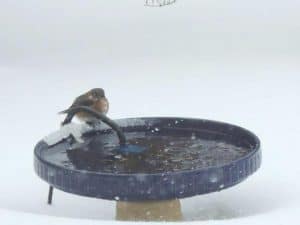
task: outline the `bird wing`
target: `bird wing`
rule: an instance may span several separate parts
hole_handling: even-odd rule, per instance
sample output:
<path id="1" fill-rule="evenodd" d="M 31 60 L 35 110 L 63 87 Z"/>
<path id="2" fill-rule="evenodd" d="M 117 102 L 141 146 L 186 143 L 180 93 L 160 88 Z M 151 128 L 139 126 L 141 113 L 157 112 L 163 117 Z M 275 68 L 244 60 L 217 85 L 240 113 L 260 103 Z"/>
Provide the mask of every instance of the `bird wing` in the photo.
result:
<path id="1" fill-rule="evenodd" d="M 67 109 L 63 111 L 59 112 L 59 114 L 64 114 L 69 112 L 69 110 L 75 107 L 80 106 L 84 106 L 91 107 L 94 103 L 94 101 L 93 100 L 86 97 L 87 96 L 82 95 L 75 99 L 75 100 L 71 106 Z"/>

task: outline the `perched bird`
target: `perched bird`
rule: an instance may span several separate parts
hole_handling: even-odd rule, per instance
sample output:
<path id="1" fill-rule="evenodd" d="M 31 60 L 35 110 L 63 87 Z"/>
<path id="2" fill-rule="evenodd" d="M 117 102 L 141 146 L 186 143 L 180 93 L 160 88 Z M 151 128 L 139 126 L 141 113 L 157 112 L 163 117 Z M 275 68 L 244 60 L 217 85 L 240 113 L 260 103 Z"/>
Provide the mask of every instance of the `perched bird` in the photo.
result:
<path id="1" fill-rule="evenodd" d="M 101 88 L 96 88 L 92 89 L 86 93 L 76 98 L 71 106 L 67 109 L 59 113 L 62 114 L 68 114 L 68 113 L 72 108 L 80 106 L 90 107 L 92 109 L 100 113 L 107 114 L 109 109 L 109 103 L 105 95 L 105 91 Z M 89 123 L 94 123 L 97 119 L 90 114 L 86 112 L 80 112 L 76 113 L 76 117 L 80 120 Z"/>

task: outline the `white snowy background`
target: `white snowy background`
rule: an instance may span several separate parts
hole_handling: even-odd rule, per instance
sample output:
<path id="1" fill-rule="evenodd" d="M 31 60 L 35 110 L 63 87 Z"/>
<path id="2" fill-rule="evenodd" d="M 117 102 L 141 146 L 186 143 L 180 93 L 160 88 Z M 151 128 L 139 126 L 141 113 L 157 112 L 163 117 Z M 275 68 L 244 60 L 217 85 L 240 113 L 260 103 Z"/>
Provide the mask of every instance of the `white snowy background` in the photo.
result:
<path id="1" fill-rule="evenodd" d="M 0 194 L 0 223 L 4 225 L 34 224 L 118 224 L 114 220 L 114 202 L 80 197 L 55 190 L 53 206 L 46 205 L 48 185 L 36 176 L 33 169 L 33 148 L 37 141 L 58 128 L 62 117 L 56 113 L 69 106 L 74 97 L 93 87 L 104 87 L 111 104 L 110 117 L 117 118 L 144 116 L 174 116 L 203 118 L 224 121 L 243 126 L 253 131 L 261 138 L 263 150 L 263 164 L 260 170 L 243 183 L 225 191 L 181 200 L 186 223 L 227 225 L 236 224 L 271 224 L 276 225 L 299 224 L 300 216 L 300 152 L 300 103 L 300 1 L 257 0 L 247 1 L 227 0 L 223 1 L 209 0 L 178 0 L 175 5 L 162 8 L 145 8 L 142 0 L 105 1 L 51 0 L 29 0 L 25 1 L 9 0 L 0 0 L 0 99 L 1 105 Z"/>

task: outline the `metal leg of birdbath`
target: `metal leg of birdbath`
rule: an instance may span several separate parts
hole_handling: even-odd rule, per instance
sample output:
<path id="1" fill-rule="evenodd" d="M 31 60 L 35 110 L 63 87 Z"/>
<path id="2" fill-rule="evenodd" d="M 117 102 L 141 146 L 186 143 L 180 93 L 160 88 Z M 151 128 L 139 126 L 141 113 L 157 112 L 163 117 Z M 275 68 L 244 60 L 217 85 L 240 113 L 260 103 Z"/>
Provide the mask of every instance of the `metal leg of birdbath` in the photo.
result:
<path id="1" fill-rule="evenodd" d="M 53 192 L 53 188 L 54 190 L 53 186 L 51 186 L 49 187 L 48 200 L 48 204 L 51 205 L 52 204 Z"/>
<path id="2" fill-rule="evenodd" d="M 177 198 L 176 200 L 156 201 L 134 202 L 128 202 L 118 201 L 116 208 L 116 219 L 123 221 L 181 221 L 182 219 L 181 205 L 179 200 Z"/>

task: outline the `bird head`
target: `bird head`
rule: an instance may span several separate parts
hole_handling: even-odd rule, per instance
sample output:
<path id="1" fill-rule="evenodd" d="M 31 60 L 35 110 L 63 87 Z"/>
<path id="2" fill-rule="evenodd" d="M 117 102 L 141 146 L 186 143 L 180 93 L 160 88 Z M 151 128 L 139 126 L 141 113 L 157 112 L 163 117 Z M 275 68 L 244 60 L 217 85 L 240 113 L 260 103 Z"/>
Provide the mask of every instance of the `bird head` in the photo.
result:
<path id="1" fill-rule="evenodd" d="M 95 89 L 91 89 L 88 93 L 89 98 L 90 97 L 98 100 L 102 98 L 105 98 L 105 93 L 104 89 L 100 88 L 93 88 Z"/>

